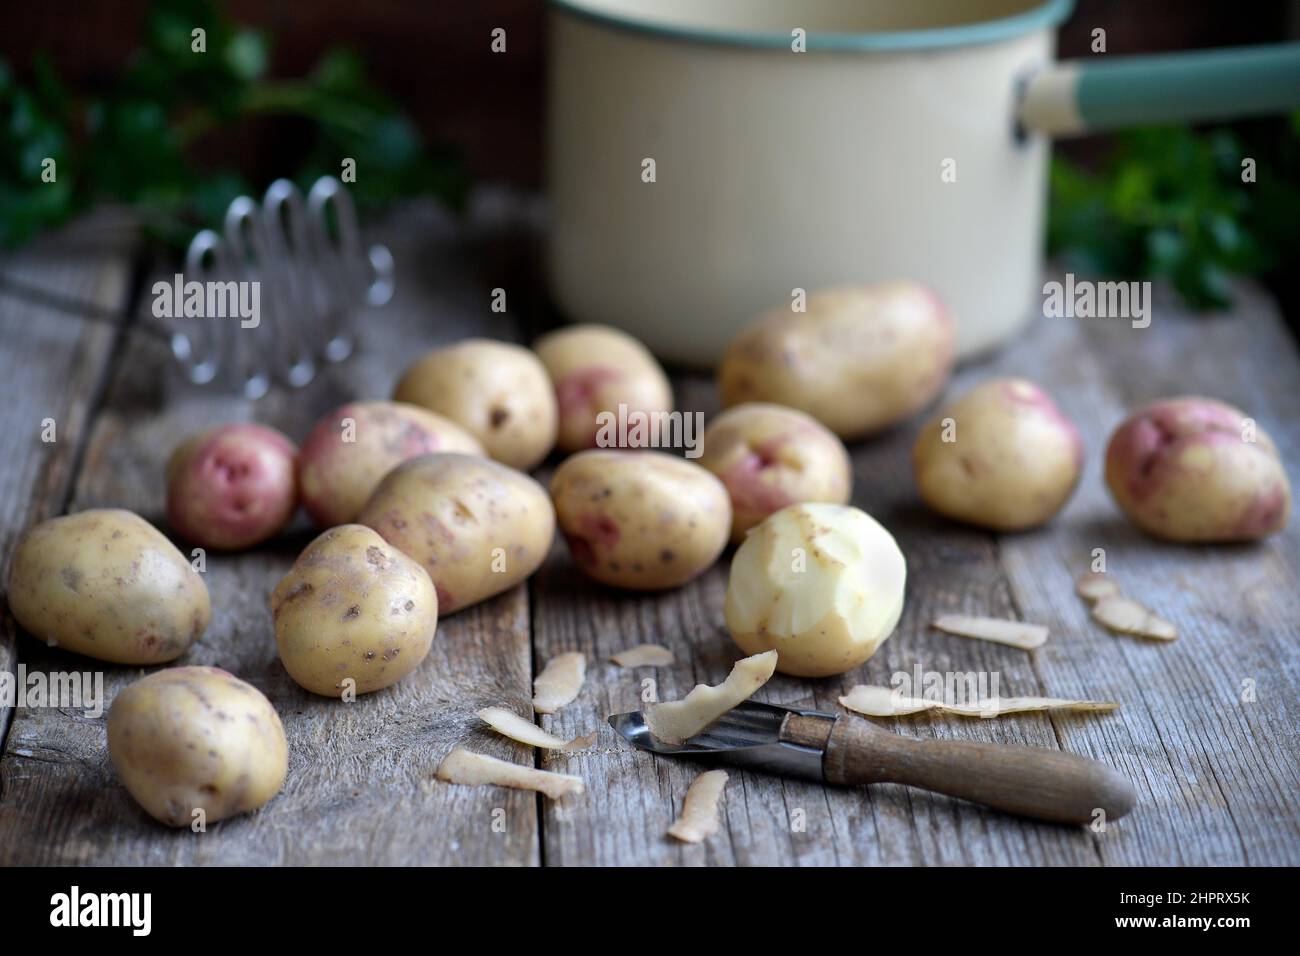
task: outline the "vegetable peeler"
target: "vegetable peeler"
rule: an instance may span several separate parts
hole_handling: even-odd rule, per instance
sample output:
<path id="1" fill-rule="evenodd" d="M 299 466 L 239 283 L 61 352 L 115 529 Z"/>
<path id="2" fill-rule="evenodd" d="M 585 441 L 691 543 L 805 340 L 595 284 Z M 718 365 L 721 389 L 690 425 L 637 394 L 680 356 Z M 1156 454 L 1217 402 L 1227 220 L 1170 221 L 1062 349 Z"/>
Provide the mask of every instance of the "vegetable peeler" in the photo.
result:
<path id="1" fill-rule="evenodd" d="M 637 748 L 665 756 L 709 758 L 767 773 L 800 777 L 848 787 L 881 782 L 898 783 L 952 796 L 1015 814 L 1057 823 L 1084 824 L 1117 819 L 1129 812 L 1137 801 L 1134 787 L 1123 775 L 1096 761 L 1055 750 L 1014 745 L 904 737 L 880 728 L 865 719 L 746 701 L 679 746 L 666 744 L 652 736 L 640 711 L 610 716 L 611 727 Z"/>

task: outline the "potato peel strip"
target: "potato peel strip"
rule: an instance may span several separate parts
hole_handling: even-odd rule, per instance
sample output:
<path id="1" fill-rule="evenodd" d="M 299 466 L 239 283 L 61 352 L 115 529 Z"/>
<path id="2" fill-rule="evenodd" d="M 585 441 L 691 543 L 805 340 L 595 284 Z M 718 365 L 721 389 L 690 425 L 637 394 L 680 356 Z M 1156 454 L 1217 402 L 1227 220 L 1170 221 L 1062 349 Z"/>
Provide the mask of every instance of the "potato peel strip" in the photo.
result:
<path id="1" fill-rule="evenodd" d="M 534 679 L 533 686 L 534 691 L 533 706 L 538 713 L 552 714 L 575 699 L 582 688 L 585 678 L 585 658 L 581 653 L 571 652 L 557 655 L 549 661 L 541 673 Z"/>
<path id="2" fill-rule="evenodd" d="M 1176 640 L 1178 635 L 1174 625 L 1156 615 L 1143 605 L 1131 599 L 1117 595 L 1103 598 L 1093 606 L 1092 616 L 1111 631 L 1163 641 Z"/>
<path id="3" fill-rule="evenodd" d="M 568 751 L 585 749 L 593 745 L 597 736 L 595 732 L 566 741 L 542 729 L 532 722 L 504 707 L 488 707 L 477 712 L 477 716 L 502 735 L 518 742 L 545 749 Z"/>
<path id="4" fill-rule="evenodd" d="M 680 744 L 719 719 L 724 714 L 748 698 L 767 682 L 773 674 L 778 656 L 777 651 L 769 651 L 737 661 L 723 684 L 714 686 L 699 684 L 682 700 L 652 704 L 645 710 L 645 720 L 650 732 L 660 741 L 670 744 Z"/>
<path id="5" fill-rule="evenodd" d="M 691 784 L 684 799 L 682 813 L 666 832 L 671 836 L 686 843 L 699 843 L 719 830 L 719 803 L 724 788 L 729 778 L 727 772 L 720 770 L 712 770 L 700 774 Z"/>
<path id="6" fill-rule="evenodd" d="M 1015 620 L 949 614 L 940 616 L 933 622 L 932 626 L 948 634 L 993 642 L 1029 650 L 1042 646 L 1048 638 L 1048 628 L 1044 626 Z"/>
<path id="7" fill-rule="evenodd" d="M 645 667 L 669 667 L 675 663 L 675 656 L 669 649 L 657 644 L 640 644 L 613 655 L 610 659 L 617 665 L 624 668 Z"/>
<path id="8" fill-rule="evenodd" d="M 1090 602 L 1096 602 L 1109 597 L 1121 595 L 1121 589 L 1113 577 L 1108 574 L 1089 571 L 1080 576 L 1076 582 L 1076 593 L 1081 597 Z"/>
<path id="9" fill-rule="evenodd" d="M 1073 712 L 1109 712 L 1118 709 L 1120 704 L 1113 702 L 1041 697 L 1014 697 L 992 698 L 967 704 L 949 704 L 941 701 L 905 696 L 888 687 L 855 685 L 847 695 L 839 697 L 839 703 L 846 709 L 857 713 L 875 717 L 908 716 L 928 711 L 932 711 L 967 717 L 994 717 L 1006 714 L 1044 711 Z"/>
<path id="10" fill-rule="evenodd" d="M 494 785 L 539 792 L 555 801 L 570 793 L 584 793 L 584 785 L 580 777 L 526 767 L 456 746 L 444 759 L 436 772 L 437 779 L 450 783 L 469 786 Z"/>

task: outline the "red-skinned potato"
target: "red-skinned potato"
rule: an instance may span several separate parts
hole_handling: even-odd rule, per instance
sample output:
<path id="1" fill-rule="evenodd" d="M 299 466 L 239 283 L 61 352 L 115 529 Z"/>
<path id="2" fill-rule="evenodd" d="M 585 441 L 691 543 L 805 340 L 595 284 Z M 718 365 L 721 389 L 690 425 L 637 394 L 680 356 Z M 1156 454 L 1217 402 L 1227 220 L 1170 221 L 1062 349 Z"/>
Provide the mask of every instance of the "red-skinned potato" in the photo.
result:
<path id="1" fill-rule="evenodd" d="M 235 423 L 219 426 L 188 439 L 174 451 L 167 465 L 167 519 L 173 530 L 193 543 L 218 550 L 240 550 L 275 536 L 290 521 L 297 504 L 295 469 L 296 447 L 286 436 L 272 428 L 252 423 Z"/>
<path id="2" fill-rule="evenodd" d="M 667 376 L 649 351 L 637 340 L 615 328 L 592 323 L 563 328 L 547 334 L 534 343 L 534 349 L 554 383 L 559 413 L 558 448 L 570 452 L 595 447 L 598 428 L 597 416 L 602 412 L 618 414 L 620 404 L 629 411 L 649 414 L 673 411 L 673 396 Z"/>
<path id="3" fill-rule="evenodd" d="M 848 503 L 852 487 L 851 465 L 847 451 L 837 436 L 806 413 L 767 403 L 746 403 L 725 410 L 709 423 L 703 435 L 703 453 L 698 463 L 716 475 L 728 490 L 733 512 L 731 536 L 733 543 L 742 541 L 747 531 L 771 514 L 791 504 L 809 502 Z"/>
<path id="4" fill-rule="evenodd" d="M 1106 482 L 1117 503 L 1133 522 L 1152 535 L 1179 542 L 1215 542 L 1259 539 L 1281 530 L 1288 522 L 1291 500 L 1289 481 L 1272 439 L 1239 409 L 1211 398 L 1185 397 L 1159 401 L 1132 414 L 1113 432 L 1106 451 Z"/>
<path id="5" fill-rule="evenodd" d="M 635 590 L 659 590 L 680 586 L 710 568 L 726 545 L 731 524 L 731 508 L 725 487 L 712 473 L 689 461 L 656 451 L 588 450 L 569 457 L 555 470 L 550 489 L 558 521 L 576 565 L 599 582 Z"/>
<path id="6" fill-rule="evenodd" d="M 717 370 L 724 406 L 756 401 L 776 403 L 806 412 L 846 440 L 860 438 L 893 425 L 920 411 L 936 397 L 948 381 L 955 354 L 955 330 L 948 310 L 932 291 L 916 282 L 896 281 L 874 285 L 832 288 L 810 294 L 803 313 L 784 303 L 761 316 L 730 345 Z"/>
<path id="7" fill-rule="evenodd" d="M 941 410 L 922 429 L 913 448 L 914 473 L 920 495 L 929 507 L 947 517 L 1000 531 L 1019 531 L 1045 523 L 1063 507 L 1079 481 L 1083 462 L 1083 446 L 1077 429 L 1040 387 L 1024 379 L 1006 378 L 989 381 L 971 390 Z"/>
<path id="8" fill-rule="evenodd" d="M 427 353 L 406 370 L 394 391 L 394 401 L 413 403 L 451 419 L 472 434 L 493 458 L 515 469 L 528 470 L 539 464 L 556 444 L 558 413 L 554 391 L 545 367 L 533 352 L 516 344 L 483 339 L 468 339 Z"/>
<path id="9" fill-rule="evenodd" d="M 481 444 L 462 427 L 442 416 L 412 404 L 381 401 L 351 402 L 320 418 L 303 444 L 298 455 L 298 484 L 304 508 L 319 526 L 328 528 L 353 521 L 384 476 L 401 462 L 425 454 L 443 451 L 479 455 L 486 454 Z"/>
<path id="10" fill-rule="evenodd" d="M 548 554 L 554 537 L 555 515 L 545 491 L 533 478 L 490 459 L 451 453 L 438 453 L 411 459 L 398 466 L 384 478 L 357 519 L 423 566 L 436 587 L 439 613 L 445 616 L 509 589 L 532 574 Z"/>

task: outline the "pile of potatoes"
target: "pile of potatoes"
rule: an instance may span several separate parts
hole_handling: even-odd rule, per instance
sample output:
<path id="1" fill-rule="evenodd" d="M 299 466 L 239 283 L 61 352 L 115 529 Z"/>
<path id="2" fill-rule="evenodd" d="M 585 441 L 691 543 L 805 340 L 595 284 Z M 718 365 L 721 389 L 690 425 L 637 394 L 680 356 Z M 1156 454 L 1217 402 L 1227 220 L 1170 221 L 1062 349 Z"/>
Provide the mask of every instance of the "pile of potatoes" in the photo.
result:
<path id="1" fill-rule="evenodd" d="M 321 531 L 270 593 L 270 616 L 286 673 L 310 693 L 344 699 L 385 689 L 417 669 L 430 651 L 439 619 L 508 590 L 534 574 L 551 551 L 557 527 L 575 567 L 598 583 L 635 592 L 680 587 L 711 568 L 730 544 L 737 545 L 727 590 L 725 622 L 745 654 L 778 650 L 780 671 L 809 677 L 841 673 L 865 661 L 892 632 L 902 612 L 907 562 L 890 532 L 852 505 L 853 470 L 846 444 L 897 426 L 934 403 L 949 381 L 955 353 L 953 320 L 935 294 L 914 282 L 894 282 L 816 292 L 801 310 L 773 309 L 738 337 L 716 371 L 724 409 L 706 425 L 699 462 L 660 450 L 599 447 L 606 416 L 672 414 L 673 393 L 663 369 L 640 343 L 614 328 L 582 324 L 551 332 L 530 348 L 477 338 L 422 355 L 399 378 L 391 400 L 351 401 L 320 418 L 299 447 L 285 434 L 258 423 L 224 424 L 182 442 L 166 467 L 166 519 L 177 536 L 204 549 L 241 550 L 274 538 L 302 508 Z M 152 666 L 176 660 L 201 638 L 212 614 L 204 579 L 174 544 L 137 514 L 104 508 L 52 519 L 29 529 L 12 556 L 8 601 L 18 623 L 43 641 L 109 662 Z M 120 693 L 108 717 L 109 753 L 128 790 L 151 815 L 170 826 L 188 825 L 199 808 L 209 821 L 255 809 L 279 792 L 287 769 L 287 741 L 273 706 L 257 689 L 217 668 L 179 667 L 153 673 Z M 1223 541 L 1259 538 L 1283 528 L 1290 512 L 1290 487 L 1272 442 L 1241 411 L 1210 399 L 1181 397 L 1142 408 L 1117 428 L 1106 451 L 1105 478 L 1121 509 L 1146 532 L 1175 541 Z M 1005 533 L 1037 527 L 1061 511 L 1080 480 L 1085 454 L 1078 430 L 1039 384 L 1003 377 L 982 383 L 941 408 L 919 431 L 912 455 L 917 494 L 938 515 Z M 528 474 L 557 449 L 563 454 L 546 489 Z"/>

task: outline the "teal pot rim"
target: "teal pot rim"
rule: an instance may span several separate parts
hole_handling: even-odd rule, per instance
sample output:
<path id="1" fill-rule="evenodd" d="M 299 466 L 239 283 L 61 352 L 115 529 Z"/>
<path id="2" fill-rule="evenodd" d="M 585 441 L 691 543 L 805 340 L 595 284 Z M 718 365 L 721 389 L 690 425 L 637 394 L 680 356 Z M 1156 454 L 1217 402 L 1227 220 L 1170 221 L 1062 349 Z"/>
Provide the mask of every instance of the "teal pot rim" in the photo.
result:
<path id="1" fill-rule="evenodd" d="M 1075 0 L 1045 0 L 1035 6 L 1010 16 L 966 24 L 911 30 L 850 33 L 808 33 L 805 48 L 810 52 L 888 52 L 946 48 L 991 43 L 1015 38 L 1045 28 L 1054 28 L 1067 19 L 1073 9 Z M 790 33 L 733 30 L 676 26 L 642 18 L 614 14 L 592 8 L 581 0 L 548 0 L 552 8 L 591 22 L 657 38 L 757 49 L 790 49 Z"/>

